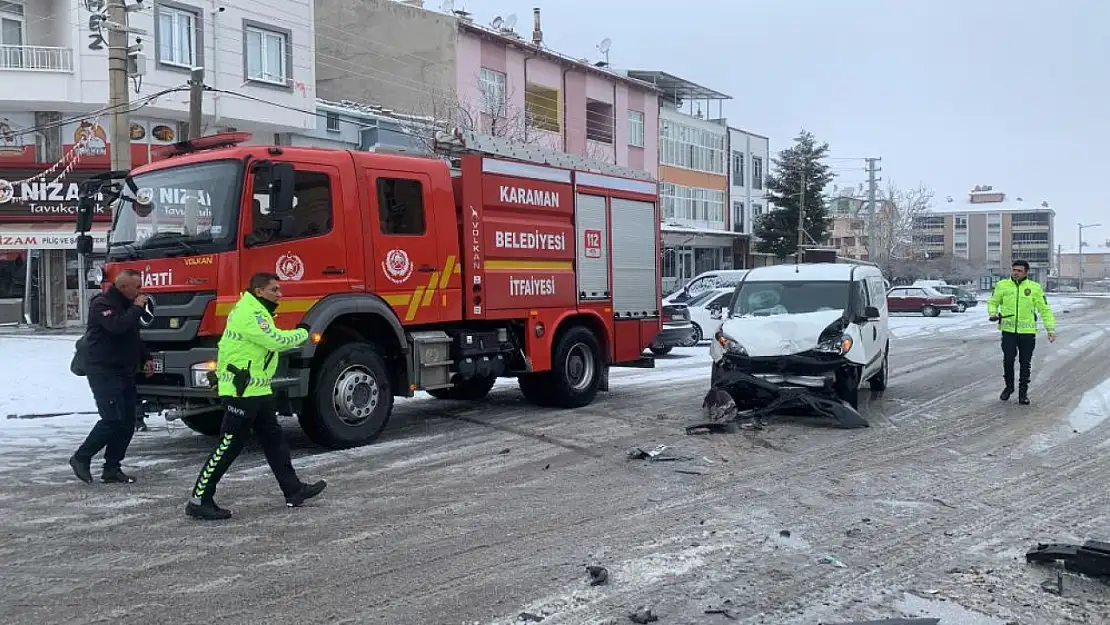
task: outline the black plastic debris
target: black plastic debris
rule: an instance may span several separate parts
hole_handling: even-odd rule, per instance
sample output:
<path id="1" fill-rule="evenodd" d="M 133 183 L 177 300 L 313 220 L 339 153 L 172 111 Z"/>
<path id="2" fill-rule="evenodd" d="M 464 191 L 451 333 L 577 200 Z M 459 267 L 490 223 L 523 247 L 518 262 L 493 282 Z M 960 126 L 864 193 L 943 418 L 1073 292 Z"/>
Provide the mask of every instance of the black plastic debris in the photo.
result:
<path id="1" fill-rule="evenodd" d="M 633 622 L 642 625 L 649 623 L 657 622 L 659 619 L 657 615 L 650 609 L 642 607 L 628 615 L 628 618 Z"/>
<path id="2" fill-rule="evenodd" d="M 519 614 L 518 619 L 521 622 L 533 622 L 537 623 L 543 621 L 545 617 L 534 614 L 527 612 L 523 612 Z"/>
<path id="3" fill-rule="evenodd" d="M 1036 548 L 1026 553 L 1027 562 L 1039 564 L 1051 564 L 1057 561 L 1063 561 L 1066 570 L 1094 577 L 1110 577 L 1110 543 L 1104 541 L 1088 540 L 1081 546 L 1066 544 L 1038 544 Z"/>
<path id="4" fill-rule="evenodd" d="M 937 625 L 941 622 L 939 618 L 895 618 L 891 619 L 852 622 L 850 623 L 828 624 L 825 625 Z"/>
<path id="5" fill-rule="evenodd" d="M 713 384 L 702 402 L 707 419 L 706 423 L 687 428 L 687 434 L 699 428 L 720 429 L 730 422 L 750 422 L 752 428 L 761 428 L 774 414 L 792 414 L 830 418 L 844 428 L 869 427 L 869 423 L 856 409 L 835 395 L 832 389 L 809 387 L 781 386 L 750 374 L 736 367 L 714 369 Z"/>
<path id="6" fill-rule="evenodd" d="M 704 611 L 704 614 L 709 615 L 718 615 L 723 616 L 727 619 L 732 620 L 738 620 L 738 617 L 732 614 L 730 610 L 722 608 L 717 608 L 713 609 L 708 609 Z"/>
<path id="7" fill-rule="evenodd" d="M 690 461 L 693 457 L 677 456 L 668 452 L 668 446 L 660 444 L 649 450 L 640 447 L 632 447 L 627 452 L 628 458 L 636 460 L 643 459 L 659 462 L 674 461 Z"/>
<path id="8" fill-rule="evenodd" d="M 591 565 L 586 567 L 587 572 L 590 577 L 590 585 L 595 586 L 602 585 L 608 582 L 609 574 L 608 570 L 604 567 L 600 566 Z"/>

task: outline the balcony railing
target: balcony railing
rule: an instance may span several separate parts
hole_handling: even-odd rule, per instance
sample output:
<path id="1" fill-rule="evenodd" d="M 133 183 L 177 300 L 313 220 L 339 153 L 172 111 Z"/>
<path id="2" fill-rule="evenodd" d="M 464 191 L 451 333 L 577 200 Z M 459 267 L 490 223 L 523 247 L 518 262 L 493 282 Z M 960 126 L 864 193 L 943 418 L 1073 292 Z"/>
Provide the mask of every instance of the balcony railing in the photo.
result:
<path id="1" fill-rule="evenodd" d="M 55 47 L 33 46 L 0 45 L 0 70 L 16 70 L 73 73 L 73 52 L 70 48 Z"/>

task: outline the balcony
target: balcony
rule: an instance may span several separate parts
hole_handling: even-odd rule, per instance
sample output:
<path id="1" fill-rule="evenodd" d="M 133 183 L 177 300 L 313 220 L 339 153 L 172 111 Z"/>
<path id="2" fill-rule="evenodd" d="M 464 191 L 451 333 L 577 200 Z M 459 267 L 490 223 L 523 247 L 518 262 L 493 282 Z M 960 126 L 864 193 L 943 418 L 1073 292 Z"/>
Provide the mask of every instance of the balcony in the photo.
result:
<path id="1" fill-rule="evenodd" d="M 0 70 L 15 70 L 40 72 L 73 73 L 73 52 L 70 48 L 34 46 L 0 45 Z"/>

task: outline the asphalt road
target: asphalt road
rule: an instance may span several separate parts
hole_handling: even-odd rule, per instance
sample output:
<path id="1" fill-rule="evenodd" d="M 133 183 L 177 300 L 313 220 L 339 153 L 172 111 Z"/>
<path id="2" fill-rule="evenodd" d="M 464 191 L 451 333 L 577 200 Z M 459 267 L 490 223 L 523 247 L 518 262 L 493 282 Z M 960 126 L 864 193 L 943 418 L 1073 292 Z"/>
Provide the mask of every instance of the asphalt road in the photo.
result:
<path id="1" fill-rule="evenodd" d="M 891 387 L 864 406 L 870 429 L 841 431 L 816 422 L 784 420 L 758 432 L 686 436 L 682 427 L 696 418 L 707 385 L 690 372 L 706 369 L 704 358 L 690 356 L 670 369 L 629 373 L 593 406 L 571 412 L 532 409 L 513 387 L 498 388 L 484 404 L 424 401 L 403 405 L 380 444 L 324 454 L 288 424 L 297 466 L 305 479 L 327 478 L 331 486 L 312 506 L 287 510 L 257 447 L 246 451 L 221 486 L 217 500 L 237 513 L 231 522 L 209 525 L 184 518 L 181 506 L 212 441 L 182 430 L 137 435 L 125 467 L 141 480 L 129 486 L 84 485 L 71 478 L 63 445 L 6 456 L 0 468 L 0 620 L 11 625 L 109 623 L 378 623 L 392 625 L 510 624 L 534 617 L 549 625 L 629 624 L 628 613 L 643 605 L 658 613 L 660 625 L 714 623 L 837 623 L 941 610 L 942 625 L 1100 623 L 1110 618 L 1110 589 L 1065 574 L 1063 597 L 1044 591 L 1040 584 L 1056 574 L 1024 563 L 1023 553 L 1037 543 L 1110 537 L 1106 422 L 1084 431 L 1066 420 L 1084 393 L 1110 378 L 1110 301 L 1099 300 L 1082 309 L 1057 313 L 1063 331 L 1055 346 L 1041 340 L 1036 353 L 1031 407 L 1000 402 L 1000 350 L 991 330 L 926 332 L 893 343 Z M 690 460 L 651 462 L 626 459 L 627 448 L 661 444 Z M 609 583 L 590 587 L 585 566 L 607 566 Z"/>

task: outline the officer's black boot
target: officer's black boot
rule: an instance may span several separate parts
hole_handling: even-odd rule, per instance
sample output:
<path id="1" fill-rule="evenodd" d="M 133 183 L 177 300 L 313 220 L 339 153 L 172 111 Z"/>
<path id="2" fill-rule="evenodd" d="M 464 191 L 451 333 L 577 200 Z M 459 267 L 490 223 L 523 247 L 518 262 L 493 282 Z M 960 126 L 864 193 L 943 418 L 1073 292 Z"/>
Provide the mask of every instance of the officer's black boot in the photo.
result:
<path id="1" fill-rule="evenodd" d="M 327 485 L 325 480 L 320 480 L 312 484 L 304 484 L 298 492 L 286 497 L 287 506 L 292 507 L 299 507 L 304 504 L 307 500 L 315 497 L 324 491 Z"/>
<path id="2" fill-rule="evenodd" d="M 220 507 L 211 499 L 192 499 L 186 504 L 185 509 L 186 515 L 190 517 L 202 520 L 225 520 L 231 518 L 232 514 L 230 510 L 224 509 Z"/>
<path id="3" fill-rule="evenodd" d="M 1004 401 L 1008 401 L 1013 394 L 1014 390 L 1012 383 L 1007 383 L 1000 395 L 1000 400 Z"/>
<path id="4" fill-rule="evenodd" d="M 1018 394 L 1019 396 L 1019 404 L 1024 405 L 1029 405 L 1030 401 L 1028 395 L 1028 381 L 1021 381 L 1019 384 Z"/>

